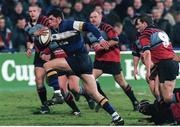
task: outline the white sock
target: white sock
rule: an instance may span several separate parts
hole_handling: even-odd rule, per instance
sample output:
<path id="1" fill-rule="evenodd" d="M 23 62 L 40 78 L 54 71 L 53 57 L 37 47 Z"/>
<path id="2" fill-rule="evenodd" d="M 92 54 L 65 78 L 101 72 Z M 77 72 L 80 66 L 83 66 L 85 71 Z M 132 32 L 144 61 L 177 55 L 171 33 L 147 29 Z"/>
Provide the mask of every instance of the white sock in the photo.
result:
<path id="1" fill-rule="evenodd" d="M 55 90 L 54 93 L 58 93 L 61 94 L 61 90 Z"/>
<path id="2" fill-rule="evenodd" d="M 115 111 L 112 115 L 112 120 L 116 120 L 120 117 L 118 113 L 116 112 Z"/>

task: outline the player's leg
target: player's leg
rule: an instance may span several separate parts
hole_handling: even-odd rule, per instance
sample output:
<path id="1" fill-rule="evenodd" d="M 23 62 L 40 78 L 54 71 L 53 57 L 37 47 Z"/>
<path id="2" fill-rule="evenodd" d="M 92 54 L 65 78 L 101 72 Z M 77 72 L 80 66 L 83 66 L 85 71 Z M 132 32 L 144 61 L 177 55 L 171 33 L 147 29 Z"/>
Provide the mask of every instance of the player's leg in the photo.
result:
<path id="1" fill-rule="evenodd" d="M 163 98 L 166 103 L 175 102 L 176 102 L 176 98 L 174 98 L 173 91 L 175 87 L 176 81 L 176 77 L 179 73 L 179 65 L 176 61 L 170 60 L 164 60 L 159 62 L 157 67 L 158 71 L 159 80 L 160 84 L 160 88 L 161 94 Z"/>
<path id="2" fill-rule="evenodd" d="M 135 96 L 131 86 L 127 83 L 121 70 L 120 74 L 117 74 L 113 76 L 115 80 L 124 91 L 131 101 L 133 105 L 135 111 L 136 110 L 137 110 L 138 101 Z"/>
<path id="3" fill-rule="evenodd" d="M 69 75 L 68 78 L 69 89 L 72 90 L 76 91 L 77 92 L 80 90 L 79 85 L 79 77 L 78 77 L 74 75 Z"/>
<path id="4" fill-rule="evenodd" d="M 81 77 L 84 83 L 83 84 L 85 89 L 90 96 L 92 96 L 92 99 L 93 97 L 95 101 L 101 105 L 104 110 L 112 116 L 112 120 L 115 125 L 124 125 L 124 121 L 115 110 L 109 103 L 107 99 L 99 93 L 96 86 L 96 82 L 94 76 L 90 74 L 82 74 Z"/>
<path id="5" fill-rule="evenodd" d="M 93 70 L 93 75 L 95 78 L 96 79 L 102 75 L 103 73 L 104 72 L 100 69 L 97 68 L 101 68 L 98 66 L 103 66 L 97 63 L 99 62 L 95 62 L 94 64 L 95 68 Z M 108 99 L 108 98 L 104 92 L 103 91 L 101 87 L 99 82 L 97 80 L 96 82 L 97 88 L 100 94 L 104 96 L 104 97 Z M 100 109 L 102 107 L 98 104 L 96 104 L 95 110 L 97 113 Z"/>
<path id="6" fill-rule="evenodd" d="M 84 73 L 88 71 L 88 72 L 92 73 L 92 65 L 90 57 L 89 58 L 87 54 L 80 54 L 76 56 L 69 57 L 66 59 L 62 58 L 54 59 L 51 61 L 49 61 L 46 63 L 44 65 L 46 71 L 52 68 L 56 68 L 60 70 L 68 71 L 72 71 L 72 69 L 71 68 L 73 68 L 73 72 L 77 73 L 77 75 L 80 71 L 80 73 Z M 112 107 L 108 102 L 108 100 L 101 95 L 99 93 L 97 90 L 96 83 L 93 75 L 91 74 L 82 74 L 80 75 L 83 80 L 85 88 L 86 91 L 91 95 L 92 95 L 97 102 L 98 103 L 100 103 L 105 110 L 112 116 L 113 122 L 117 125 L 123 125 L 124 123 L 124 121 L 119 115 Z M 84 62 L 88 64 L 83 64 L 80 62 Z M 71 64 L 71 67 L 70 66 Z"/>
<path id="7" fill-rule="evenodd" d="M 103 73 L 104 72 L 100 69 L 95 69 L 94 67 L 93 71 L 93 75 L 95 78 L 96 79 L 102 75 Z M 107 98 L 106 94 L 105 94 L 101 88 L 100 84 L 97 80 L 96 83 L 98 90 L 100 93 L 102 95 Z"/>
<path id="8" fill-rule="evenodd" d="M 58 75 L 57 68 L 59 72 L 59 70 L 66 71 L 66 66 L 68 71 L 69 68 L 69 70 L 71 69 L 64 58 L 57 58 L 52 60 L 51 60 L 45 63 L 44 66 L 44 67 L 46 71 L 48 82 L 49 85 L 53 87 L 55 91 L 54 90 L 54 95 L 52 100 L 54 104 L 62 104 L 64 101 L 64 99 L 61 92 L 60 87 L 59 87 L 61 83 L 58 82 Z"/>
<path id="9" fill-rule="evenodd" d="M 46 73 L 44 68 L 40 67 L 35 67 L 35 77 L 37 92 L 42 104 L 42 105 L 39 111 L 34 112 L 34 114 L 45 114 L 50 112 L 50 110 L 46 104 L 47 98 L 47 93 L 44 83 L 45 72 Z"/>
<path id="10" fill-rule="evenodd" d="M 56 66 L 56 59 L 52 59 L 54 60 L 51 60 L 45 63 L 44 65 L 46 72 L 48 84 L 49 86 L 53 87 L 54 91 L 54 95 L 52 99 L 53 103 L 56 104 L 62 104 L 64 102 L 64 98 L 63 97 L 60 89 L 60 85 L 58 81 L 59 71 L 56 67 L 55 64 Z M 61 58 L 56 58 L 59 59 Z M 49 69 L 46 69 L 47 68 Z"/>
<path id="11" fill-rule="evenodd" d="M 162 100 L 161 99 L 160 91 L 159 86 L 160 88 L 159 84 L 159 80 L 157 75 L 154 80 L 149 80 L 148 84 L 149 82 L 149 87 L 152 94 L 156 99 L 158 101 Z"/>
<path id="12" fill-rule="evenodd" d="M 108 65 L 104 63 L 105 62 L 95 60 L 94 65 L 93 71 L 93 75 L 95 78 L 96 79 L 102 75 L 104 73 L 103 70 L 108 70 L 109 67 L 105 65 Z M 105 97 L 107 98 L 106 94 L 105 94 L 101 88 L 100 83 L 97 81 L 96 83 L 98 90 L 100 93 L 101 94 Z"/>
<path id="13" fill-rule="evenodd" d="M 43 67 L 43 63 L 44 65 L 45 61 L 41 60 L 39 56 L 39 53 L 35 52 L 34 58 L 34 62 L 33 63 L 35 67 L 34 69 L 35 77 L 36 86 L 38 95 L 40 99 L 42 104 L 41 108 L 37 111 L 34 112 L 34 114 L 45 114 L 50 112 L 50 110 L 48 106 L 46 105 L 47 97 L 47 93 L 46 88 L 44 84 L 45 73 L 46 73 L 44 68 Z"/>
<path id="14" fill-rule="evenodd" d="M 79 77 L 78 76 L 69 74 L 68 76 L 67 74 L 68 80 L 68 89 L 70 90 L 74 97 L 76 101 L 79 101 L 80 97 L 80 95 L 78 94 L 80 90 L 79 83 Z"/>
<path id="15" fill-rule="evenodd" d="M 69 80 L 69 78 L 65 75 L 60 75 L 58 79 L 60 84 L 62 85 L 60 85 L 64 98 L 64 99 L 66 103 L 72 110 L 72 114 L 78 116 L 80 115 L 80 111 L 76 104 L 72 95 L 68 90 L 67 87 Z"/>
<path id="16" fill-rule="evenodd" d="M 161 94 L 165 102 L 168 103 L 173 101 L 173 89 L 174 91 L 176 81 L 175 80 L 173 81 L 165 81 L 164 83 L 160 83 L 160 86 Z"/>

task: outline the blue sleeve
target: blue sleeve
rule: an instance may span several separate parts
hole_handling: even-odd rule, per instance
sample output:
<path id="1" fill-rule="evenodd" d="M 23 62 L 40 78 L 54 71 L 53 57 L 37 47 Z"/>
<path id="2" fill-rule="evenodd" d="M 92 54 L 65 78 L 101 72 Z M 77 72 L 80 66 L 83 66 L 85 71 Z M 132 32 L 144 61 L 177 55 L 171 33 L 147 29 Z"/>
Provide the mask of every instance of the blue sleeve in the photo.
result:
<path id="1" fill-rule="evenodd" d="M 84 31 L 91 32 L 98 40 L 99 41 L 103 39 L 103 38 L 99 30 L 93 25 L 89 23 L 84 23 L 83 25 L 83 29 L 82 30 Z"/>
<path id="2" fill-rule="evenodd" d="M 73 26 L 74 21 L 66 20 L 63 22 L 63 26 L 61 27 L 65 27 L 63 29 L 65 28 L 65 31 L 69 30 L 73 30 L 74 29 Z"/>

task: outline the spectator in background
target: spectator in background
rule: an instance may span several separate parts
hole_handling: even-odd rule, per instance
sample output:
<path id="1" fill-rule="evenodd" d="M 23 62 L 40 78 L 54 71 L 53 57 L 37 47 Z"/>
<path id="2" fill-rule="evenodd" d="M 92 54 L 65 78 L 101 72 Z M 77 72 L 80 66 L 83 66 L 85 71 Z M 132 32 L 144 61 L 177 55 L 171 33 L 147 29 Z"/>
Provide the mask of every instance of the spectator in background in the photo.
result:
<path id="1" fill-rule="evenodd" d="M 158 26 L 158 27 L 166 32 L 170 38 L 171 40 L 172 38 L 172 27 L 170 23 L 168 22 L 169 21 L 162 18 L 163 10 L 160 9 L 156 7 L 155 6 L 152 10 L 152 16 L 154 20 L 155 25 Z"/>
<path id="2" fill-rule="evenodd" d="M 67 0 L 66 0 L 58 0 L 60 1 L 59 6 L 61 10 L 68 2 Z"/>
<path id="3" fill-rule="evenodd" d="M 127 13 L 127 8 L 132 5 L 132 0 L 115 0 L 116 2 L 116 6 L 114 10 L 118 15 L 120 17 L 121 21 L 122 22 L 127 15 L 126 11 Z"/>
<path id="4" fill-rule="evenodd" d="M 93 5 L 98 5 L 102 6 L 104 1 L 105 0 L 91 0 Z"/>
<path id="5" fill-rule="evenodd" d="M 172 33 L 173 37 L 173 44 L 176 49 L 180 49 L 180 10 L 178 13 L 177 11 L 176 19 L 176 23 L 173 27 L 173 35 Z"/>
<path id="6" fill-rule="evenodd" d="M 119 40 L 119 46 L 121 51 L 125 51 L 130 50 L 130 42 L 127 37 L 127 36 L 123 31 L 123 25 L 119 22 L 117 22 L 116 24 L 115 22 L 114 29 L 118 34 Z"/>
<path id="7" fill-rule="evenodd" d="M 96 5 L 94 9 L 94 11 L 98 12 L 99 14 L 103 14 L 103 10 L 102 6 L 98 5 Z"/>
<path id="8" fill-rule="evenodd" d="M 91 2 L 91 0 L 82 0 L 83 5 L 84 9 L 82 10 L 84 10 L 84 14 L 86 18 L 86 22 L 89 18 L 88 18 L 90 14 L 94 9 L 94 6 Z"/>
<path id="9" fill-rule="evenodd" d="M 10 15 L 13 11 L 14 10 L 15 2 L 14 0 L 0 0 L 1 2 L 1 9 L 2 13 L 5 17 Z"/>
<path id="10" fill-rule="evenodd" d="M 23 10 L 23 6 L 21 2 L 17 2 L 15 5 L 14 10 L 10 16 L 10 18 L 12 22 L 13 26 L 15 26 L 17 22 L 17 19 L 20 17 L 26 17 L 26 15 L 24 11 Z"/>
<path id="11" fill-rule="evenodd" d="M 174 13 L 173 4 L 173 0 L 164 0 L 164 5 L 166 13 L 167 12 Z"/>
<path id="12" fill-rule="evenodd" d="M 73 18 L 71 11 L 72 5 L 70 3 L 66 3 L 63 8 L 62 11 L 63 9 L 64 18 L 67 20 L 74 20 L 74 16 Z"/>
<path id="13" fill-rule="evenodd" d="M 143 5 L 141 0 L 134 0 L 133 6 L 135 11 L 136 16 L 137 15 L 140 15 L 146 13 L 147 11 L 147 10 L 144 5 Z"/>
<path id="14" fill-rule="evenodd" d="M 46 14 L 51 10 L 54 8 L 59 8 L 60 6 L 60 0 L 50 0 L 50 5 L 46 8 L 45 12 Z"/>
<path id="15" fill-rule="evenodd" d="M 164 3 L 161 1 L 160 1 L 156 3 L 156 7 L 162 10 L 163 10 L 162 18 L 168 20 L 171 25 L 171 26 L 175 25 L 175 20 L 172 14 L 169 12 L 165 10 Z"/>
<path id="16" fill-rule="evenodd" d="M 111 1 L 107 0 L 103 3 L 103 14 L 104 22 L 105 22 L 113 26 L 116 22 L 120 22 L 120 19 L 119 16 L 116 14 L 117 13 L 112 10 L 112 5 Z"/>
<path id="17" fill-rule="evenodd" d="M 46 10 L 47 6 L 45 5 L 45 1 L 43 0 L 28 0 L 28 4 L 26 6 L 25 4 L 24 11 L 25 9 L 27 13 L 28 11 L 28 9 L 30 5 L 34 5 L 38 4 L 42 9 L 41 13 L 42 11 L 42 14 L 46 14 Z"/>
<path id="18" fill-rule="evenodd" d="M 85 17 L 83 9 L 83 5 L 82 2 L 78 1 L 76 3 L 75 1 L 73 14 L 74 20 L 81 21 L 85 21 Z"/>
<path id="19" fill-rule="evenodd" d="M 123 29 L 127 36 L 130 42 L 130 45 L 133 44 L 133 43 L 136 39 L 136 32 L 137 32 L 133 24 L 133 22 L 136 16 L 135 13 L 134 8 L 131 6 L 129 6 L 127 10 L 127 14 L 128 16 L 124 18 L 123 23 Z"/>
<path id="20" fill-rule="evenodd" d="M 12 41 L 13 45 L 13 48 L 16 50 L 14 51 L 21 52 L 25 52 L 26 48 L 26 33 L 24 29 L 26 24 L 26 19 L 23 17 L 19 17 L 19 20 L 18 18 L 17 23 L 13 31 Z"/>
<path id="21" fill-rule="evenodd" d="M 11 41 L 12 37 L 12 33 L 10 29 L 6 27 L 5 20 L 5 18 L 2 14 L 0 17 L 0 52 L 9 52 L 13 51 L 12 46 L 12 39 Z"/>

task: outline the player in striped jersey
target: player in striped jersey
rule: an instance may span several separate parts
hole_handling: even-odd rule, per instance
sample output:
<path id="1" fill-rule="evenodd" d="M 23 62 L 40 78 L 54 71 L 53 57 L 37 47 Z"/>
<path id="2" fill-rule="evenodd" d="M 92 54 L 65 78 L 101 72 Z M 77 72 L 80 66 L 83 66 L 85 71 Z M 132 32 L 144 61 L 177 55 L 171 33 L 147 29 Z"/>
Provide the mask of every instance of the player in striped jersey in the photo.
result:
<path id="1" fill-rule="evenodd" d="M 35 114 L 45 114 L 50 112 L 50 110 L 46 103 L 47 99 L 46 89 L 44 83 L 44 81 L 46 73 L 45 69 L 43 68 L 43 64 L 47 61 L 42 60 L 40 57 L 40 51 L 42 51 L 46 48 L 44 46 L 37 42 L 39 41 L 38 38 L 33 35 L 36 30 L 44 26 L 48 26 L 48 21 L 46 16 L 42 16 L 40 15 L 41 11 L 41 8 L 37 5 L 30 5 L 29 8 L 28 13 L 29 11 L 30 20 L 27 24 L 25 28 L 25 30 L 27 33 L 27 56 L 29 57 L 31 56 L 33 47 L 35 47 L 35 55 L 34 60 L 35 70 L 35 79 L 37 88 L 37 92 L 42 104 L 42 105 L 39 111 L 35 112 Z M 52 83 L 51 80 L 49 80 L 50 84 L 54 89 L 54 94 L 55 98 L 53 99 L 57 102 L 55 103 L 63 103 L 63 97 L 62 97 L 58 82 L 58 81 Z M 56 72 L 54 71 L 54 73 L 58 73 Z M 52 74 L 51 76 L 53 76 Z"/>
<path id="2" fill-rule="evenodd" d="M 157 73 L 159 78 L 160 88 L 161 94 L 163 98 L 163 101 L 166 103 L 176 102 L 176 97 L 173 93 L 174 87 L 175 89 L 176 76 L 178 75 L 179 67 L 177 61 L 173 60 L 175 58 L 175 54 L 173 50 L 172 45 L 168 36 L 164 31 L 160 29 L 153 26 L 153 21 L 151 17 L 146 15 L 138 16 L 135 22 L 136 27 L 140 33 L 140 37 L 139 38 L 140 44 L 142 47 L 142 54 L 144 58 L 144 63 L 147 71 L 146 75 L 146 79 L 149 80 L 150 76 L 151 60 L 157 67 Z"/>
<path id="3" fill-rule="evenodd" d="M 124 91 L 131 101 L 135 111 L 138 104 L 138 102 L 135 96 L 131 87 L 126 81 L 123 74 L 120 62 L 120 51 L 118 45 L 119 42 L 117 33 L 113 30 L 113 27 L 108 24 L 101 22 L 102 20 L 102 15 L 95 11 L 93 11 L 90 15 L 89 19 L 91 23 L 97 27 L 101 32 L 101 35 L 102 33 L 104 39 L 109 43 L 105 44 L 108 45 L 108 48 L 106 49 L 95 51 L 95 59 L 94 63 L 93 74 L 96 79 L 102 75 L 104 73 L 112 74 L 114 79 Z M 89 40 L 90 44 L 91 43 L 98 40 L 90 33 L 88 33 L 87 36 Z M 102 91 L 100 88 L 100 86 L 98 86 L 99 90 Z"/>

